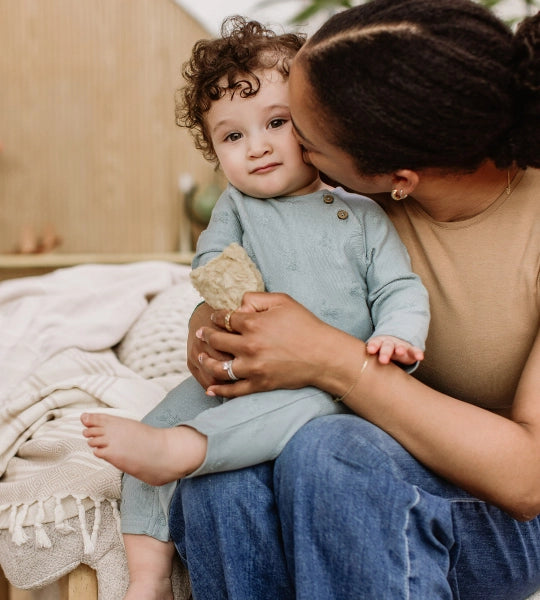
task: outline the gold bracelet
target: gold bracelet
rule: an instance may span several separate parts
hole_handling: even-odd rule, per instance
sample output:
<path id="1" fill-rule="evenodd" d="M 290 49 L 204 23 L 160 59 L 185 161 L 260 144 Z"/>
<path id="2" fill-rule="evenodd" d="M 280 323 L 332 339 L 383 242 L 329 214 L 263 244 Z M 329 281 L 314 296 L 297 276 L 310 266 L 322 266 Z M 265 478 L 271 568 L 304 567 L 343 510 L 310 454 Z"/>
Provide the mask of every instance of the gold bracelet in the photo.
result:
<path id="1" fill-rule="evenodd" d="M 335 398 L 334 401 L 335 403 L 341 402 L 351 393 L 357 384 L 366 368 L 368 364 L 369 354 L 365 359 L 358 376 L 353 383 L 349 389 L 340 397 Z"/>

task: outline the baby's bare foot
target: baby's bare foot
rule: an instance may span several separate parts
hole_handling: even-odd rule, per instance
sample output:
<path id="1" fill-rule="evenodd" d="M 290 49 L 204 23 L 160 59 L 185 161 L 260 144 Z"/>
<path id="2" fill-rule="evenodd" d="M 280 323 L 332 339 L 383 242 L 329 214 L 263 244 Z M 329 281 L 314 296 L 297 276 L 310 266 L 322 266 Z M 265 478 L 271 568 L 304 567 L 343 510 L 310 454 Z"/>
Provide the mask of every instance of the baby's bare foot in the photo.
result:
<path id="1" fill-rule="evenodd" d="M 185 476 L 200 467 L 206 455 L 206 437 L 190 427 L 178 427 L 162 429 L 153 427 L 135 420 L 110 415 L 95 413 L 84 413 L 80 418 L 85 427 L 83 433 L 96 456 L 109 462 L 121 470 L 151 485 L 162 485 Z"/>

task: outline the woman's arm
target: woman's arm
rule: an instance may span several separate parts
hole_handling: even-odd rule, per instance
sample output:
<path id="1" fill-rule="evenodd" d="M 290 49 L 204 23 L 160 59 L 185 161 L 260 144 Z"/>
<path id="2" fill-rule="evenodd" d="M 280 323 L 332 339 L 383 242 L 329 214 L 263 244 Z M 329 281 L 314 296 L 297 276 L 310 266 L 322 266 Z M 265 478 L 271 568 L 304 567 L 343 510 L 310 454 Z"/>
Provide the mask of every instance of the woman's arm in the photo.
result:
<path id="1" fill-rule="evenodd" d="M 246 294 L 242 312 L 232 313 L 231 326 L 242 335 L 233 335 L 219 330 L 199 329 L 198 334 L 214 348 L 229 352 L 235 356 L 234 371 L 242 380 L 230 385 L 210 386 L 211 393 L 229 396 L 281 387 L 290 389 L 311 384 L 339 397 L 354 385 L 344 401 L 352 410 L 389 433 L 420 461 L 435 472 L 475 495 L 500 507 L 522 521 L 540 514 L 540 334 L 537 339 L 523 372 L 516 396 L 511 420 L 433 390 L 393 365 L 380 365 L 375 357 L 369 358 L 367 367 L 361 372 L 366 356 L 364 343 L 323 323 L 289 297 L 281 294 Z M 222 366 L 203 353 L 201 367 L 206 372 L 215 374 Z M 222 325 L 223 313 L 215 313 L 216 324 Z"/>
<path id="2" fill-rule="evenodd" d="M 435 391 L 392 366 L 388 369 L 371 360 L 369 367 L 346 400 L 347 405 L 356 412 L 388 432 L 422 463 L 443 477 L 481 498 L 498 506 L 520 520 L 534 518 L 540 510 L 540 334 L 524 370 L 516 396 L 512 418 L 509 419 Z"/>

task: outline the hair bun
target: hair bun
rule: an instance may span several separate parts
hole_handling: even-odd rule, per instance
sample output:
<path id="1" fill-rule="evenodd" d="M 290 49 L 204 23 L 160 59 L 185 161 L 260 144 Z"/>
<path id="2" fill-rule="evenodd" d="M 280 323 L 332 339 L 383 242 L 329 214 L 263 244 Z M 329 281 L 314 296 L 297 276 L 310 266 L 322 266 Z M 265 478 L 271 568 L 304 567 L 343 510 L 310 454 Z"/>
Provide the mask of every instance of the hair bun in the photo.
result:
<path id="1" fill-rule="evenodd" d="M 522 169 L 528 166 L 540 167 L 540 12 L 535 15 L 524 19 L 518 27 L 513 40 L 513 66 L 515 89 L 515 125 L 511 134 L 511 142 L 515 161 Z"/>
<path id="2" fill-rule="evenodd" d="M 529 91 L 536 92 L 540 92 L 540 10 L 536 15 L 524 19 L 519 26 L 514 37 L 514 66 L 516 81 L 518 87 Z"/>

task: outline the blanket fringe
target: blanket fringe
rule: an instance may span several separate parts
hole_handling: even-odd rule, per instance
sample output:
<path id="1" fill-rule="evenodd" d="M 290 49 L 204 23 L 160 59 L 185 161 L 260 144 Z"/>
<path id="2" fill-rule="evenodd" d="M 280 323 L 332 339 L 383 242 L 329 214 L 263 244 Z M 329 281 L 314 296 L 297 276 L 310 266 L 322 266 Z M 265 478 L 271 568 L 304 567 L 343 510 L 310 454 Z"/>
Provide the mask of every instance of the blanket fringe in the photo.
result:
<path id="1" fill-rule="evenodd" d="M 34 526 L 36 545 L 37 548 L 51 548 L 52 544 L 47 534 L 43 528 L 43 523 L 45 516 L 44 508 L 42 500 L 38 501 L 38 506 L 37 513 L 35 521 Z"/>
<path id="2" fill-rule="evenodd" d="M 59 496 L 55 496 L 55 502 L 56 502 L 54 511 L 55 523 L 55 528 L 62 533 L 66 534 L 74 531 L 74 528 L 66 522 L 66 516 L 64 508 L 62 502 L 63 497 Z"/>
<path id="3" fill-rule="evenodd" d="M 118 507 L 118 501 L 116 500 L 110 500 L 110 503 L 112 507 L 112 511 L 114 519 L 116 524 L 117 530 L 117 532 L 120 538 L 122 538 L 121 522 L 121 518 L 120 513 Z"/>
<path id="4" fill-rule="evenodd" d="M 75 497 L 78 509 L 79 522 L 84 546 L 84 554 L 92 554 L 95 548 L 92 544 L 86 525 L 86 512 L 82 503 L 82 498 L 79 496 L 73 496 Z"/>
<path id="5" fill-rule="evenodd" d="M 24 543 L 30 539 L 25 532 L 23 526 L 24 521 L 28 512 L 29 506 L 28 504 L 23 504 L 20 511 L 17 512 L 15 520 L 13 538 L 14 542 L 18 545 Z"/>
<path id="6" fill-rule="evenodd" d="M 65 534 L 77 531 L 67 522 L 65 510 L 62 501 L 71 496 L 75 501 L 77 506 L 79 526 L 82 538 L 84 554 L 89 556 L 95 552 L 97 540 L 102 519 L 102 504 L 105 500 L 110 504 L 118 533 L 121 537 L 120 513 L 118 509 L 118 501 L 114 499 L 102 499 L 91 498 L 81 495 L 72 495 L 68 496 L 55 496 L 54 521 L 55 529 Z M 0 506 L 0 512 L 10 510 L 8 529 L 14 544 L 20 546 L 30 541 L 30 538 L 26 531 L 33 526 L 36 548 L 43 549 L 48 549 L 52 547 L 52 543 L 44 527 L 45 512 L 43 499 L 31 504 L 5 505 Z M 88 508 L 84 505 L 83 501 L 89 499 L 94 503 L 94 519 L 91 531 L 88 530 L 86 515 Z M 23 525 L 28 514 L 30 507 L 35 505 L 36 509 L 33 525 Z"/>

